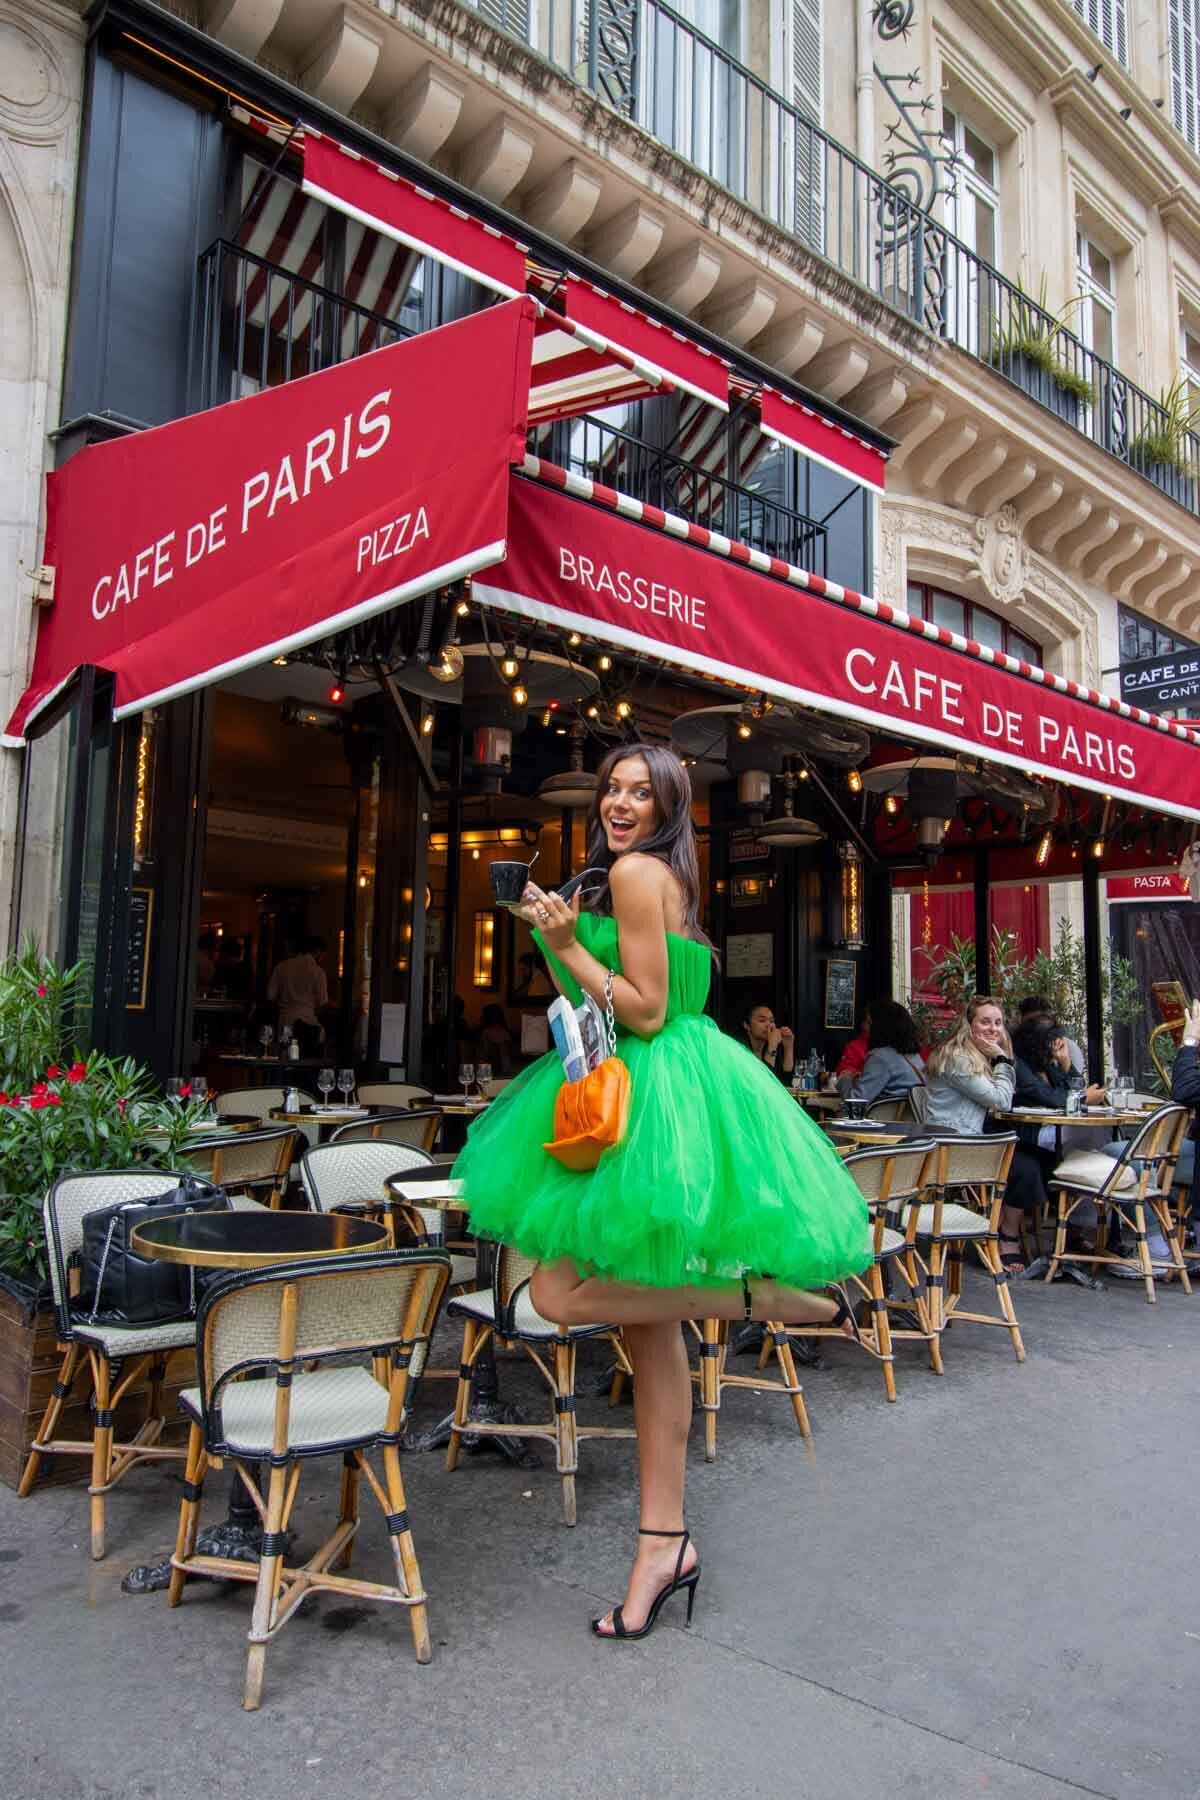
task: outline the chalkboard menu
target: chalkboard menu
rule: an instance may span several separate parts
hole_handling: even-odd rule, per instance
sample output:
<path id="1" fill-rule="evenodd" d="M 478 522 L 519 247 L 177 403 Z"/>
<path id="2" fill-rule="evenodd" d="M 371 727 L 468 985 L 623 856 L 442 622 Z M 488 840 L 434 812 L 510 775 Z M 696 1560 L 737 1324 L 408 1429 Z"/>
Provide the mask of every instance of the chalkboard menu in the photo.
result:
<path id="1" fill-rule="evenodd" d="M 135 887 L 130 890 L 128 921 L 126 987 L 126 1010 L 146 1010 L 154 894 L 151 888 Z"/>
<path id="2" fill-rule="evenodd" d="M 853 960 L 829 959 L 826 966 L 825 1025 L 828 1029 L 852 1029 L 855 1024 L 855 999 L 856 965 Z"/>

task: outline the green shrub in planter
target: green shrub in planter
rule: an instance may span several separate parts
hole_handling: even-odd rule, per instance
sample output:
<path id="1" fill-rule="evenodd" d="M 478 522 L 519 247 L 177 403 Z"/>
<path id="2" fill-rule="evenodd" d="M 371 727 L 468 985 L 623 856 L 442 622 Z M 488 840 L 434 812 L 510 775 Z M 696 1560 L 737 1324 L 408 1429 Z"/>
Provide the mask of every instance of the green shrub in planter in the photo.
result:
<path id="1" fill-rule="evenodd" d="M 31 946 L 0 964 L 0 1272 L 31 1285 L 40 1285 L 48 1273 L 41 1207 L 47 1188 L 61 1173 L 129 1167 L 141 1161 L 174 1166 L 183 1137 L 201 1109 L 162 1100 L 148 1069 L 131 1059 L 117 1060 L 95 1050 L 83 1057 L 71 1040 L 75 996 L 85 972 L 82 964 L 62 971 Z M 166 1133 L 166 1144 L 149 1151 L 143 1139 L 149 1129 Z"/>

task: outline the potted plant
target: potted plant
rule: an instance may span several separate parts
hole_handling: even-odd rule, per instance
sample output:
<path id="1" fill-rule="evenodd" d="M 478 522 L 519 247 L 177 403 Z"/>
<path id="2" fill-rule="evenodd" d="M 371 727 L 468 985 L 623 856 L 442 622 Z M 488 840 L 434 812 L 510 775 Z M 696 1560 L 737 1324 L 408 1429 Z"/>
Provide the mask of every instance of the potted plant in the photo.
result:
<path id="1" fill-rule="evenodd" d="M 1128 457 L 1130 464 L 1191 510 L 1195 510 L 1196 490 L 1196 453 L 1193 439 L 1200 422 L 1200 406 L 1191 401 L 1189 384 L 1180 377 L 1159 393 L 1156 414 L 1151 416 L 1145 428 L 1129 442 Z"/>
<path id="2" fill-rule="evenodd" d="M 988 361 L 1011 381 L 1072 425 L 1077 424 L 1081 406 L 1094 405 L 1096 388 L 1063 354 L 1078 342 L 1069 333 L 1069 322 L 1084 298 L 1074 295 L 1057 315 L 1048 310 L 1046 299 L 1046 278 L 1043 274 L 1036 300 L 1027 293 L 1019 279 L 1004 322 L 993 313 L 989 321 Z"/>
<path id="3" fill-rule="evenodd" d="M 149 1071 L 131 1059 L 114 1059 L 99 1052 L 81 1055 L 73 1041 L 74 1002 L 84 974 L 82 966 L 61 970 L 32 947 L 0 964 L 0 1479 L 15 1487 L 33 1430 L 45 1406 L 58 1364 L 42 1212 L 45 1191 L 61 1173 L 129 1167 L 141 1161 L 175 1167 L 184 1135 L 200 1109 L 159 1099 Z M 48 1479 L 82 1479 L 83 1469 L 77 1459 L 53 1459 Z M 144 1142 L 149 1130 L 157 1132 L 153 1151 Z"/>

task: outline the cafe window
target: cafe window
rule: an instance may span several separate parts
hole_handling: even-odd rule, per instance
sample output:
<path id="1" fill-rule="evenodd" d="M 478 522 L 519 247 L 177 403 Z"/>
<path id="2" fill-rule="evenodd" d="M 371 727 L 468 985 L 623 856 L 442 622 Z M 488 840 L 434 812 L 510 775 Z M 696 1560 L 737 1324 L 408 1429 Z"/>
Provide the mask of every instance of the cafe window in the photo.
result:
<path id="1" fill-rule="evenodd" d="M 907 591 L 907 609 L 910 615 L 928 621 L 972 640 L 983 646 L 1038 666 L 1043 666 L 1043 647 L 1018 630 L 1002 616 L 928 583 L 909 583 Z"/>

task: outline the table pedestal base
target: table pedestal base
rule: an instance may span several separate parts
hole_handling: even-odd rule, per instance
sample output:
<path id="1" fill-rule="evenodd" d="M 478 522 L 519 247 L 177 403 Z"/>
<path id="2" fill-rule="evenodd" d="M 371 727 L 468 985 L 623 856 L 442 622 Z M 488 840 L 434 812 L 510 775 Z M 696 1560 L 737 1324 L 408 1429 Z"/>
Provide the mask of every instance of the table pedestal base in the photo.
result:
<path id="1" fill-rule="evenodd" d="M 196 1552 L 238 1562 L 256 1563 L 261 1555 L 262 1525 L 260 1517 L 238 1473 L 234 1469 L 226 1516 L 224 1520 L 199 1532 Z M 159 1563 L 132 1567 L 121 1581 L 122 1592 L 133 1595 L 163 1591 L 170 1584 L 171 1562 L 169 1557 Z M 287 1534 L 289 1550 L 295 1534 L 290 1530 Z M 258 1465 L 252 1467 L 253 1479 L 258 1480 Z M 206 1576 L 190 1579 L 210 1579 Z"/>

